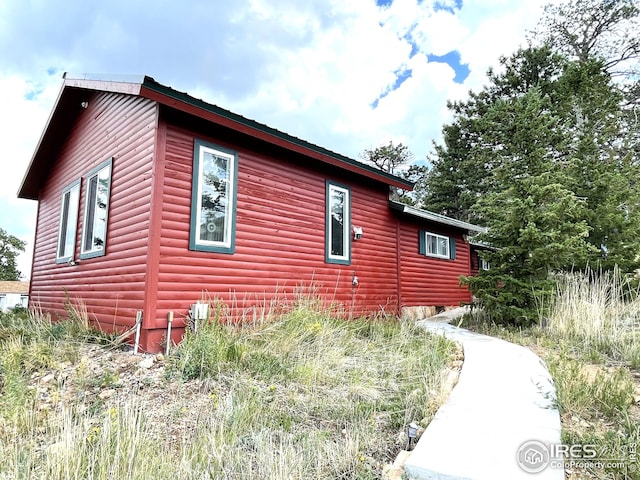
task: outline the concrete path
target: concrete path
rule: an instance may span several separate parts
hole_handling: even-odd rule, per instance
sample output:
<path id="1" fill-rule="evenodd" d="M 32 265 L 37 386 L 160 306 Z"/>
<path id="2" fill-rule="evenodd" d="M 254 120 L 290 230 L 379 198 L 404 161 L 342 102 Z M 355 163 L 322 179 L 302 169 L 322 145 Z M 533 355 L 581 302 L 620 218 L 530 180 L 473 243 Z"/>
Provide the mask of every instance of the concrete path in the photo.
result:
<path id="1" fill-rule="evenodd" d="M 555 389 L 544 363 L 530 350 L 502 340 L 478 334 L 444 323 L 426 320 L 418 323 L 425 328 L 462 344 L 464 352 L 464 360 L 459 379 L 446 404 L 439 409 L 404 465 L 405 473 L 409 479 L 459 480 L 564 480 L 564 469 L 553 464 L 557 459 L 548 445 L 560 445 L 560 418 L 555 402 Z M 439 319 L 447 321 L 457 317 L 460 311 L 442 313 Z"/>

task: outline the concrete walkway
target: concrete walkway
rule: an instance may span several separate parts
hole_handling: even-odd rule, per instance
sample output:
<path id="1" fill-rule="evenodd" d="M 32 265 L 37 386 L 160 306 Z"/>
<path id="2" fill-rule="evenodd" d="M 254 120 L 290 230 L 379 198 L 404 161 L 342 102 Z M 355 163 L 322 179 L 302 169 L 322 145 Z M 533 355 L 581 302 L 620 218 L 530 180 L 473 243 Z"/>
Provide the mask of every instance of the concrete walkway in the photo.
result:
<path id="1" fill-rule="evenodd" d="M 555 402 L 555 389 L 544 363 L 530 350 L 502 340 L 478 334 L 441 322 L 455 319 L 462 312 L 454 311 L 439 315 L 435 322 L 427 320 L 419 322 L 425 329 L 461 343 L 464 351 L 464 361 L 458 382 L 445 405 L 440 408 L 415 447 L 404 466 L 407 479 L 519 480 L 564 480 L 564 468 L 551 465 L 556 459 L 548 445 L 560 445 L 560 418 Z"/>

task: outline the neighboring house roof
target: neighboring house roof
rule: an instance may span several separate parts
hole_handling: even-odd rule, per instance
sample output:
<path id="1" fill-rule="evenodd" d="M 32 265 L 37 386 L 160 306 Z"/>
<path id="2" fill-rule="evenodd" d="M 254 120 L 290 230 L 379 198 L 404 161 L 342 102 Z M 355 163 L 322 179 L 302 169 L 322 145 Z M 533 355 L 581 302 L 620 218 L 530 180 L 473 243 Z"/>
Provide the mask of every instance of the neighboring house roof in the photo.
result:
<path id="1" fill-rule="evenodd" d="M 452 218 L 439 214 L 407 205 L 402 203 L 389 200 L 390 207 L 407 215 L 417 218 L 453 227 L 470 232 L 486 233 L 487 229 L 483 227 Z"/>
<path id="2" fill-rule="evenodd" d="M 18 294 L 25 295 L 29 293 L 29 281 L 0 281 L 0 294 Z"/>
<path id="3" fill-rule="evenodd" d="M 87 75 L 73 78 L 65 73 L 62 87 L 18 192 L 18 197 L 36 200 L 53 162 L 72 125 L 72 121 L 81 111 L 83 102 L 87 100 L 86 91 L 103 91 L 134 95 L 152 100 L 166 106 L 215 123 L 277 146 L 290 150 L 382 183 L 408 190 L 413 189 L 413 183 L 401 178 L 337 153 L 290 135 L 268 126 L 229 111 L 163 85 L 148 76 L 136 77 L 110 77 Z"/>

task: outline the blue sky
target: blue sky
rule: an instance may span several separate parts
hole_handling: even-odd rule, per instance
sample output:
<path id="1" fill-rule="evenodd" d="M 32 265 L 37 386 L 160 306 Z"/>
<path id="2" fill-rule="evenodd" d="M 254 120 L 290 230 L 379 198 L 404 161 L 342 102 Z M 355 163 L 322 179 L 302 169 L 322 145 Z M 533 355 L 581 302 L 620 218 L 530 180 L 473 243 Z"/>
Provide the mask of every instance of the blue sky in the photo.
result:
<path id="1" fill-rule="evenodd" d="M 229 1 L 111 0 L 107 2 L 16 0 L 0 0 L 0 134 L 4 155 L 0 187 L 0 227 L 28 242 L 28 252 L 20 257 L 19 268 L 29 277 L 37 202 L 17 199 L 16 194 L 59 89 L 63 72 L 105 74 L 146 74 L 169 86 L 356 159 L 362 151 L 391 141 L 406 143 L 418 161 L 424 161 L 449 117 L 446 100 L 457 100 L 482 87 L 487 67 L 497 66 L 499 55 L 507 55 L 525 44 L 525 33 L 536 26 L 546 0 L 305 0 L 239 0 Z"/>

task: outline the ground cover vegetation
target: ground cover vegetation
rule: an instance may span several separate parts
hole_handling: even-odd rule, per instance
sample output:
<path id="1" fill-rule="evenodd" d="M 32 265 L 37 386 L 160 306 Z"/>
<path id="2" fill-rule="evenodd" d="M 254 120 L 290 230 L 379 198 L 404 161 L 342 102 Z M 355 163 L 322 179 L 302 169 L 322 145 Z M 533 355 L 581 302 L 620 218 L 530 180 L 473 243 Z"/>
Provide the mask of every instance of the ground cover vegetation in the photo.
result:
<path id="1" fill-rule="evenodd" d="M 81 304 L 70 305 L 68 320 L 53 323 L 45 314 L 4 314 L 0 318 L 0 479 L 231 478 L 324 478 L 329 479 L 380 478 L 384 469 L 406 445 L 405 428 L 413 420 L 425 425 L 448 394 L 454 372 L 446 367 L 460 354 L 456 346 L 440 337 L 432 336 L 412 324 L 389 318 L 345 321 L 332 318 L 316 301 L 297 302 L 286 314 L 268 321 L 232 326 L 226 322 L 223 305 L 214 307 L 215 317 L 187 335 L 168 357 L 134 356 L 114 345 L 114 338 L 92 331 Z"/>

